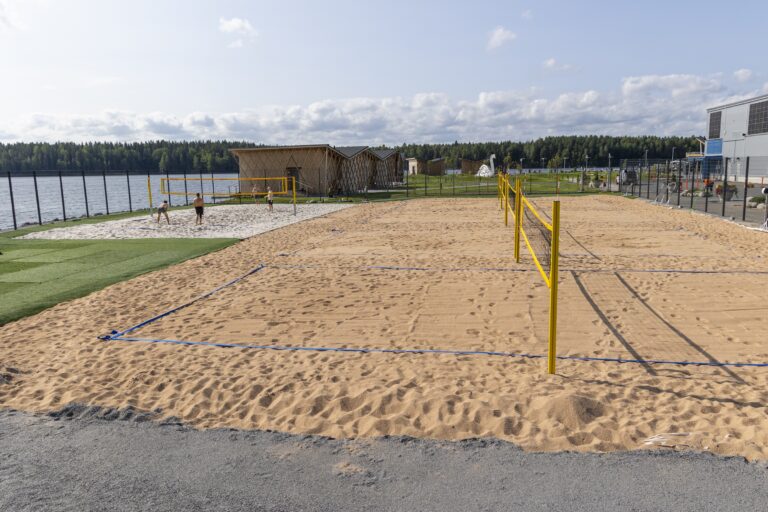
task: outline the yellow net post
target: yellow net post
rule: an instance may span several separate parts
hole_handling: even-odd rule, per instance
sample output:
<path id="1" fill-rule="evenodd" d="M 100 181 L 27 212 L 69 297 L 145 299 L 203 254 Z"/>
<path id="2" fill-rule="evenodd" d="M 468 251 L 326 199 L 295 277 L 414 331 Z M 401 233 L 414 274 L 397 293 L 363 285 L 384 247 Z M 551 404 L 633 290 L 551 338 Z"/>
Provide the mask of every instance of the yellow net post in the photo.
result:
<path id="1" fill-rule="evenodd" d="M 552 208 L 552 233 L 550 274 L 549 279 L 550 283 L 550 307 L 549 330 L 548 357 L 548 374 L 555 374 L 556 370 L 556 362 L 557 306 L 559 262 L 559 240 L 560 218 L 560 201 L 554 201 Z"/>
<path id="2" fill-rule="evenodd" d="M 503 185 L 503 190 L 504 202 L 503 206 L 504 210 L 504 220 L 505 226 L 508 226 L 509 199 L 508 185 L 508 181 L 505 181 Z"/>
<path id="3" fill-rule="evenodd" d="M 148 199 L 149 204 L 148 205 L 149 211 L 150 209 L 151 212 L 153 203 L 152 198 L 151 181 L 150 176 L 147 176 Z"/>
<path id="4" fill-rule="evenodd" d="M 500 209 L 503 208 L 502 195 L 501 197 L 502 191 L 501 193 L 502 181 L 502 176 L 500 172 L 498 175 L 497 173 L 497 201 L 498 199 L 500 205 Z"/>
<path id="5" fill-rule="evenodd" d="M 514 246 L 514 254 L 515 260 L 518 264 L 520 261 L 520 238 L 522 207 L 521 182 L 519 178 L 516 178 L 515 183 L 515 223 Z"/>

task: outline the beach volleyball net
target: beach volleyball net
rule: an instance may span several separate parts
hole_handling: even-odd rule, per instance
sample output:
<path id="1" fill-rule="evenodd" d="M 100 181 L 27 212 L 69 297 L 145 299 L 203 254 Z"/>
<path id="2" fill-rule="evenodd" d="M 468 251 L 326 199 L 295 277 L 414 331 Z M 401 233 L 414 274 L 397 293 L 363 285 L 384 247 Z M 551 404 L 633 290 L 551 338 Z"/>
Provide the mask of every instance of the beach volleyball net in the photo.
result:
<path id="1" fill-rule="evenodd" d="M 498 196 L 506 227 L 512 219 L 514 227 L 514 257 L 516 262 L 520 263 L 520 252 L 521 240 L 523 241 L 535 265 L 549 290 L 549 321 L 547 362 L 549 374 L 554 374 L 556 370 L 557 308 L 559 260 L 560 201 L 553 201 L 551 216 L 548 217 L 533 204 L 525 195 L 521 180 L 518 178 L 512 181 L 509 175 L 499 174 L 498 179 Z"/>
<path id="2" fill-rule="evenodd" d="M 164 197 L 181 196 L 186 200 L 199 194 L 205 200 L 237 200 L 242 203 L 244 198 L 255 201 L 266 196 L 271 190 L 273 197 L 284 197 L 293 205 L 294 215 L 297 209 L 296 184 L 295 177 L 265 177 L 261 178 L 239 177 L 164 177 L 160 179 L 160 195 Z M 151 182 L 148 176 L 147 183 L 149 206 L 151 209 L 153 204 L 153 194 Z"/>
<path id="3" fill-rule="evenodd" d="M 160 193 L 163 195 L 191 197 L 202 191 L 202 195 L 219 198 L 240 197 L 255 197 L 266 196 L 270 187 L 274 196 L 285 196 L 292 197 L 295 193 L 295 178 L 281 177 L 254 178 L 236 177 L 165 177 L 160 179 Z"/>

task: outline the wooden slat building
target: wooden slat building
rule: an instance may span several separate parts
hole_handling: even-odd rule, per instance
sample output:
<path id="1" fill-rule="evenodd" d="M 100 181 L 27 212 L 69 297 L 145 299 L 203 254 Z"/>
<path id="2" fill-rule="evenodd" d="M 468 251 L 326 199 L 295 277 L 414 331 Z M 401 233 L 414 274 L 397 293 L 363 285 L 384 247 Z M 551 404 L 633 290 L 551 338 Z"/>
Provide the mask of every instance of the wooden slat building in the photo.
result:
<path id="1" fill-rule="evenodd" d="M 399 169 L 400 155 L 393 150 L 388 150 L 395 154 L 377 154 L 378 150 L 371 150 L 366 146 L 336 147 L 325 144 L 313 145 L 273 146 L 229 150 L 238 158 L 240 176 L 246 178 L 257 178 L 280 177 L 296 178 L 297 190 L 308 195 L 328 195 L 351 194 L 363 192 L 373 184 L 383 183 L 387 174 L 384 169 Z M 256 182 L 257 191 L 262 192 L 266 190 L 267 182 Z"/>
<path id="2" fill-rule="evenodd" d="M 461 158 L 461 173 L 463 174 L 476 175 L 480 168 L 483 164 L 483 160 L 473 160 Z"/>
<path id="3" fill-rule="evenodd" d="M 403 162 L 400 153 L 393 149 L 371 149 L 370 151 L 376 159 L 375 166 L 371 181 L 371 187 L 376 188 L 388 188 L 403 182 L 403 173 L 402 168 Z"/>
<path id="4" fill-rule="evenodd" d="M 446 162 L 444 158 L 435 158 L 427 162 L 427 169 L 426 173 L 431 176 L 441 176 L 445 174 L 446 166 Z"/>

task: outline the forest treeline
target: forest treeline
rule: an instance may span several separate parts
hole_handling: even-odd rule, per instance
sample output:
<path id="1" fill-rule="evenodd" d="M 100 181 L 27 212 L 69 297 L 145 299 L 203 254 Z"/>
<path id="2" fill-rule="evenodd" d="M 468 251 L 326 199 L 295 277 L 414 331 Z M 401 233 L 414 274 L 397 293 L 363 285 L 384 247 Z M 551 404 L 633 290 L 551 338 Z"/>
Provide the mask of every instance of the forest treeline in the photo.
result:
<path id="1" fill-rule="evenodd" d="M 97 142 L 89 143 L 20 143 L 0 144 L 0 171 L 26 171 L 49 170 L 78 171 L 175 171 L 238 172 L 237 160 L 228 152 L 229 148 L 261 146 L 254 143 L 239 141 L 150 141 L 130 143 Z M 446 158 L 449 168 L 459 167 L 459 159 L 486 160 L 495 153 L 497 165 L 514 166 L 522 162 L 523 167 L 570 167 L 583 165 L 588 154 L 590 165 L 607 166 L 609 153 L 615 165 L 621 159 L 640 159 L 646 156 L 650 159 L 671 159 L 673 147 L 678 158 L 688 151 L 699 151 L 699 145 L 694 137 L 664 137 L 648 136 L 626 137 L 594 136 L 552 136 L 525 142 L 502 141 L 498 142 L 431 144 L 404 144 L 396 148 L 407 156 L 423 159 Z"/>
<path id="2" fill-rule="evenodd" d="M 408 156 L 421 159 L 446 158 L 448 168 L 458 168 L 460 158 L 476 160 L 487 160 L 492 153 L 496 155 L 495 161 L 497 166 L 503 165 L 507 168 L 520 165 L 521 159 L 523 168 L 537 168 L 546 167 L 553 168 L 583 166 L 589 156 L 589 166 L 607 166 L 609 153 L 614 166 L 622 159 L 641 159 L 646 157 L 646 149 L 648 159 L 672 159 L 672 149 L 675 148 L 675 158 L 680 158 L 687 152 L 700 151 L 699 144 L 693 136 L 688 137 L 629 136 L 623 137 L 601 136 L 552 136 L 525 142 L 504 142 L 431 144 L 404 144 L 398 148 Z"/>

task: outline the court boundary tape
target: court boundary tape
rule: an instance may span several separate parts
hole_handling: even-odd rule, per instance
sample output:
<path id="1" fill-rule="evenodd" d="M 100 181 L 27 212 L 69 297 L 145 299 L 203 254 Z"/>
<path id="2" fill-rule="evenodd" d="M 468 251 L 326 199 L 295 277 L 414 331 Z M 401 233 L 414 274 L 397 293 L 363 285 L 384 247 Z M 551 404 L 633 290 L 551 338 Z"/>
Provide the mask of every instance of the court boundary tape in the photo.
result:
<path id="1" fill-rule="evenodd" d="M 122 331 L 112 330 L 110 334 L 97 337 L 104 342 L 114 341 L 184 345 L 189 346 L 203 346 L 219 348 L 235 348 L 253 350 L 361 353 L 410 354 L 426 354 L 468 356 L 483 356 L 536 359 L 546 358 L 546 355 L 508 352 L 437 349 L 405 349 L 330 347 L 317 347 L 274 345 L 261 345 L 183 340 L 130 337 L 124 336 L 130 333 L 186 308 L 267 268 L 282 268 L 278 265 L 273 266 L 262 263 L 247 272 L 183 304 L 152 317 Z M 679 361 L 611 358 L 588 356 L 557 356 L 558 360 L 590 362 L 606 362 L 636 364 L 729 367 L 768 367 L 768 363 L 693 361 Z M 360 268 L 374 270 L 436 270 L 431 268 L 386 266 L 366 266 Z M 301 266 L 291 266 L 286 268 L 301 268 Z M 507 270 L 505 269 L 485 269 L 489 270 Z M 451 269 L 436 269 L 446 271 Z M 514 272 L 518 269 L 508 269 Z"/>
<path id="2" fill-rule="evenodd" d="M 514 358 L 541 359 L 548 357 L 543 354 L 535 354 L 493 351 L 481 351 L 438 349 L 417 349 L 332 347 L 310 346 L 260 345 L 182 340 L 129 337 L 112 337 L 107 341 L 120 341 L 138 343 L 150 343 L 213 347 L 220 348 L 233 348 L 247 350 L 264 350 L 310 352 L 374 353 L 395 354 L 426 354 L 468 356 L 490 356 Z M 653 360 L 612 358 L 581 356 L 557 356 L 558 360 L 590 362 L 608 362 L 636 364 L 730 367 L 768 367 L 768 363 L 729 362 L 693 361 Z"/>
<path id="3" fill-rule="evenodd" d="M 209 297 L 221 290 L 233 285 L 254 274 L 266 268 L 265 264 L 261 264 L 246 273 L 207 292 L 181 305 L 153 317 L 122 331 L 113 330 L 109 335 L 98 337 L 101 339 L 108 341 L 122 336 L 154 322 L 188 307 L 201 300 Z"/>

